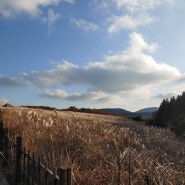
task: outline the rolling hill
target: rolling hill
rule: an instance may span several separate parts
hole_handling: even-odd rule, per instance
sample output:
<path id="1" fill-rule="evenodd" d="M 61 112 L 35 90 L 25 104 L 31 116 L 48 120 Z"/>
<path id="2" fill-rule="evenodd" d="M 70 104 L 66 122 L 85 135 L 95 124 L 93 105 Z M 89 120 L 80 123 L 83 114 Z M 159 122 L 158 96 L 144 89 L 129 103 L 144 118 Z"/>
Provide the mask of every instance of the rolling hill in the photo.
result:
<path id="1" fill-rule="evenodd" d="M 125 115 L 129 117 L 134 117 L 138 116 L 147 117 L 147 118 L 152 117 L 153 112 L 157 111 L 159 109 L 156 107 L 148 107 L 150 108 L 146 108 L 136 111 L 137 112 L 132 112 L 124 109 L 118 108 L 105 108 L 101 109 L 103 110 L 110 113 L 120 114 Z"/>

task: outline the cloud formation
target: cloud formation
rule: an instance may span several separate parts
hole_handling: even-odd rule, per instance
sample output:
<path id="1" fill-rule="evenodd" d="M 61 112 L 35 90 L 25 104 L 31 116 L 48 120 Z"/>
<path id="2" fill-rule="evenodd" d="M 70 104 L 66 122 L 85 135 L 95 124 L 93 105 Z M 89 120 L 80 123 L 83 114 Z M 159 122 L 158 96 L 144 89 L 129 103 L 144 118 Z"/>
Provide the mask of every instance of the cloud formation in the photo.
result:
<path id="1" fill-rule="evenodd" d="M 101 8 L 101 12 L 103 7 L 103 13 L 108 12 L 108 14 L 109 18 L 107 18 L 108 28 L 108 32 L 112 34 L 122 30 L 129 30 L 127 29 L 133 30 L 139 27 L 148 25 L 149 24 L 153 23 L 156 19 L 156 17 L 152 14 L 154 9 L 159 6 L 166 5 L 170 5 L 175 1 L 173 0 L 118 0 L 108 1 L 102 0 L 101 5 L 99 5 Z M 96 5 L 97 7 L 99 3 L 100 4 L 100 1 L 96 1 Z"/>
<path id="2" fill-rule="evenodd" d="M 40 8 L 43 7 L 45 7 L 51 5 L 56 5 L 61 1 L 59 0 L 36 0 L 32 1 L 28 0 L 1 0 L 0 3 L 0 13 L 5 17 L 12 17 L 16 15 L 21 13 L 25 13 L 30 15 L 34 17 L 35 17 L 41 14 L 42 12 Z"/>
<path id="3" fill-rule="evenodd" d="M 103 92 L 97 91 L 96 92 L 90 91 L 83 93 L 71 93 L 71 94 L 66 92 L 66 91 L 59 89 L 57 89 L 53 91 L 49 90 L 44 90 L 46 91 L 42 94 L 40 95 L 43 97 L 54 98 L 59 99 L 63 99 L 75 101 L 82 101 L 87 100 L 101 102 L 111 102 L 119 99 L 120 98 L 116 95 L 109 95 Z"/>
<path id="4" fill-rule="evenodd" d="M 105 57 L 103 61 L 91 62 L 84 66 L 75 65 L 69 62 L 65 61 L 61 64 L 50 70 L 42 71 L 36 71 L 26 74 L 22 74 L 22 79 L 30 85 L 33 85 L 44 88 L 49 87 L 54 87 L 62 85 L 64 86 L 81 85 L 86 86 L 89 92 L 77 92 L 69 95 L 66 91 L 58 89 L 54 91 L 49 90 L 45 91 L 43 95 L 48 96 L 47 97 L 78 100 L 81 99 L 110 99 L 111 96 L 125 93 L 137 91 L 139 89 L 147 89 L 151 87 L 156 86 L 159 84 L 164 84 L 172 81 L 176 81 L 182 77 L 182 74 L 174 67 L 168 65 L 164 63 L 159 63 L 153 59 L 153 58 L 150 54 L 157 48 L 157 44 L 153 43 L 149 43 L 145 41 L 144 37 L 140 34 L 133 32 L 130 36 L 130 42 L 129 47 L 125 50 Z"/>
<path id="5" fill-rule="evenodd" d="M 6 87 L 26 85 L 33 87 L 37 87 L 41 89 L 40 96 L 49 98 L 70 100 L 75 101 L 82 101 L 109 102 L 116 104 L 123 103 L 123 97 L 128 99 L 133 96 L 138 100 L 146 101 L 149 96 L 159 101 L 159 98 L 166 97 L 165 92 L 176 85 L 184 82 L 184 74 L 174 67 L 166 64 L 157 62 L 152 56 L 158 46 L 156 43 L 146 41 L 143 35 L 135 32 L 130 34 L 130 40 L 128 48 L 122 51 L 114 53 L 103 58 L 102 61 L 96 61 L 90 62 L 83 66 L 76 65 L 68 61 L 64 61 L 55 67 L 49 70 L 37 71 L 33 71 L 29 73 L 24 73 L 15 78 L 11 78 L 4 76 L 0 76 L 0 86 L 8 86 Z M 77 92 L 67 92 L 65 87 L 74 87 L 73 86 L 84 88 L 77 88 Z M 162 96 L 160 92 L 164 92 Z"/>
<path id="6" fill-rule="evenodd" d="M 174 2 L 174 0 L 113 0 L 113 1 L 119 9 L 124 7 L 131 12 L 141 11 L 153 9 L 157 6 L 158 6 L 164 3 L 170 4 Z"/>
<path id="7" fill-rule="evenodd" d="M 151 23 L 153 22 L 153 18 L 149 16 L 149 15 L 145 13 L 146 14 L 140 14 L 136 16 L 131 15 L 115 16 L 111 17 L 109 20 L 110 24 L 111 23 L 108 29 L 109 34 L 110 33 L 114 33 L 124 29 L 134 29 L 140 26 L 146 25 Z"/>
<path id="8" fill-rule="evenodd" d="M 44 7 L 55 6 L 59 4 L 60 2 L 64 2 L 72 4 L 76 1 L 74 0 L 1 0 L 0 3 L 0 14 L 4 17 L 11 18 L 9 17 L 14 17 L 20 14 L 25 13 L 33 17 L 37 17 L 43 14 L 42 9 Z"/>

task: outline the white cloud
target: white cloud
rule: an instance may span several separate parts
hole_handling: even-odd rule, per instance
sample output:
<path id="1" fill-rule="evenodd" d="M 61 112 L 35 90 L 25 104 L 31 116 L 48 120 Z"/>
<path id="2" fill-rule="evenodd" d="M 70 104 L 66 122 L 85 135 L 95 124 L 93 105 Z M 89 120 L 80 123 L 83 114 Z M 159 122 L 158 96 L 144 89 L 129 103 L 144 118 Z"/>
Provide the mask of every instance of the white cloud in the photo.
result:
<path id="1" fill-rule="evenodd" d="M 154 10 L 160 6 L 166 6 L 166 8 L 169 8 L 165 5 L 172 5 L 175 0 L 102 0 L 97 1 L 99 0 L 95 1 L 95 6 L 100 8 L 100 11 L 103 12 L 102 16 L 105 16 L 105 12 L 107 12 L 107 16 L 110 18 L 107 18 L 108 30 L 109 33 L 114 33 L 123 30 L 127 29 L 126 30 L 130 29 L 132 30 L 142 26 L 145 26 L 152 23 L 157 20 L 159 20 L 158 15 L 154 15 Z"/>
<path id="2" fill-rule="evenodd" d="M 72 4 L 76 1 L 74 0 L 62 0 L 65 2 Z"/>
<path id="3" fill-rule="evenodd" d="M 55 23 L 56 23 L 61 16 L 57 13 L 53 12 L 55 11 L 51 9 L 49 9 L 48 14 L 48 34 L 50 34 L 54 28 Z"/>
<path id="4" fill-rule="evenodd" d="M 145 40 L 143 36 L 144 35 L 139 34 L 135 32 L 134 31 L 131 35 L 130 33 L 130 40 L 129 47 L 126 51 L 127 54 L 132 53 L 132 55 L 135 54 L 140 53 L 140 54 L 144 51 L 150 52 L 151 53 L 155 52 L 156 48 L 157 50 L 158 45 L 155 43 L 150 43 L 148 44 Z"/>
<path id="5" fill-rule="evenodd" d="M 83 30 L 88 31 L 93 31 L 98 29 L 99 28 L 98 25 L 94 24 L 91 22 L 86 21 L 82 19 L 79 19 L 71 18 L 71 23 L 75 26 Z"/>
<path id="6" fill-rule="evenodd" d="M 151 17 L 147 14 L 140 14 L 136 16 L 132 15 L 115 16 L 111 17 L 109 20 L 110 23 L 111 21 L 110 27 L 109 25 L 108 31 L 109 33 L 113 33 L 119 31 L 123 29 L 134 29 L 141 26 L 149 24 L 153 22 L 153 18 Z"/>
<path id="7" fill-rule="evenodd" d="M 165 3 L 169 4 L 173 3 L 174 0 L 113 0 L 113 1 L 119 9 L 124 7 L 131 12 L 139 11 L 148 10 L 155 8 L 157 6 L 162 5 L 160 4 Z"/>
<path id="8" fill-rule="evenodd" d="M 13 17 L 18 14 L 23 13 L 29 14 L 30 15 L 34 17 L 35 17 L 41 14 L 42 12 L 40 8 L 43 7 L 51 5 L 56 5 L 61 1 L 59 0 L 24 0 L 1 0 L 0 3 L 0 13 L 5 17 Z"/>
<path id="9" fill-rule="evenodd" d="M 27 74 L 22 75 L 22 78 L 28 83 L 32 85 L 36 85 L 40 87 L 55 86 L 60 84 L 69 86 L 74 84 L 77 85 L 85 85 L 92 92 L 103 92 L 109 94 L 119 93 L 136 90 L 141 87 L 145 88 L 154 86 L 160 84 L 166 83 L 172 81 L 178 80 L 182 75 L 176 68 L 168 65 L 164 63 L 159 63 L 153 59 L 152 55 L 146 54 L 153 52 L 156 48 L 156 43 L 147 43 L 144 39 L 142 35 L 134 32 L 135 33 L 130 34 L 130 45 L 127 50 L 105 57 L 104 61 L 96 62 L 91 62 L 84 66 L 78 66 L 66 61 L 55 68 L 47 71 L 37 71 Z"/>
<path id="10" fill-rule="evenodd" d="M 43 90 L 42 91 L 41 96 L 75 101 L 83 101 L 108 102 L 112 102 L 112 104 L 118 104 L 123 103 L 125 98 L 129 102 L 134 103 L 132 102 L 133 96 L 135 101 L 139 104 L 139 102 L 147 102 L 148 98 L 153 97 L 153 102 L 158 101 L 158 103 L 161 92 L 173 92 L 174 90 L 184 86 L 184 79 L 185 74 L 180 73 L 179 70 L 172 66 L 162 63 L 157 62 L 152 56 L 152 53 L 158 48 L 156 43 L 146 41 L 143 35 L 133 32 L 130 36 L 130 40 L 128 48 L 122 51 L 115 53 L 112 52 L 101 61 L 90 62 L 83 66 L 75 65 L 69 62 L 64 61 L 53 68 L 49 70 L 37 71 L 33 71 L 29 73 L 24 73 L 16 78 L 9 78 L 4 76 L 0 76 L 0 86 L 17 86 L 24 83 L 25 85 L 36 86 Z M 66 91 L 65 87 L 73 87 L 74 84 L 77 87 L 84 87 L 82 88 L 77 88 L 76 92 L 71 93 Z"/>
<path id="11" fill-rule="evenodd" d="M 0 14 L 5 17 L 10 18 L 10 17 L 14 17 L 22 13 L 25 13 L 33 17 L 37 17 L 41 15 L 42 15 L 42 7 L 53 6 L 53 5 L 57 5 L 61 2 L 66 2 L 72 4 L 74 4 L 75 0 L 0 0 Z"/>
<path id="12" fill-rule="evenodd" d="M 100 91 L 92 92 L 94 91 L 89 91 L 85 93 L 76 93 L 70 94 L 65 91 L 60 89 L 57 89 L 53 91 L 49 90 L 45 90 L 45 92 L 40 96 L 46 97 L 60 99 L 65 99 L 75 101 L 83 101 L 85 100 L 103 102 L 112 102 L 118 99 L 119 99 L 119 97 L 115 95 L 114 96 L 108 95 L 105 93 Z"/>

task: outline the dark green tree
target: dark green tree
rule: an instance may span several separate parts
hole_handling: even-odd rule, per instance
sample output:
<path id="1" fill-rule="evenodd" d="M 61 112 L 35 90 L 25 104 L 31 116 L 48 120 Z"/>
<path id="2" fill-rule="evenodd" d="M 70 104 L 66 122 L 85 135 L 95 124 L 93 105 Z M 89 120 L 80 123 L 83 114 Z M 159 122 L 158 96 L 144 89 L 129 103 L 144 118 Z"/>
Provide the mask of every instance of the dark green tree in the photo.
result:
<path id="1" fill-rule="evenodd" d="M 151 122 L 149 122 L 150 125 L 154 125 L 156 126 L 163 127 L 167 128 L 168 127 L 173 131 L 179 136 L 184 137 L 185 135 L 185 92 L 183 92 L 182 95 L 178 95 L 176 99 L 174 96 L 169 100 L 167 99 L 163 99 L 158 110 L 153 119 Z"/>

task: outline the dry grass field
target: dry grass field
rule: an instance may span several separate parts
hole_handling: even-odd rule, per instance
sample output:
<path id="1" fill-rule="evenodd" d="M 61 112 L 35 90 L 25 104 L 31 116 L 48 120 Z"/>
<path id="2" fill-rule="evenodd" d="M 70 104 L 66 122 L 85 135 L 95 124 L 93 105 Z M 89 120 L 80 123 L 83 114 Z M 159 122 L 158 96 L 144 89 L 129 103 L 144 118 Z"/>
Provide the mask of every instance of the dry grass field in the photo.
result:
<path id="1" fill-rule="evenodd" d="M 13 139 L 18 135 L 23 136 L 23 144 L 26 149 L 34 152 L 36 156 L 40 155 L 42 163 L 48 166 L 48 168 L 54 171 L 61 165 L 65 165 L 72 168 L 72 177 L 74 185 L 181 185 L 185 184 L 185 142 L 178 139 L 170 130 L 151 127 L 147 127 L 143 123 L 134 121 L 124 117 L 73 112 L 61 111 L 49 111 L 38 109 L 34 109 L 18 107 L 1 107 L 3 112 L 2 117 L 5 124 L 9 129 L 9 134 Z"/>

